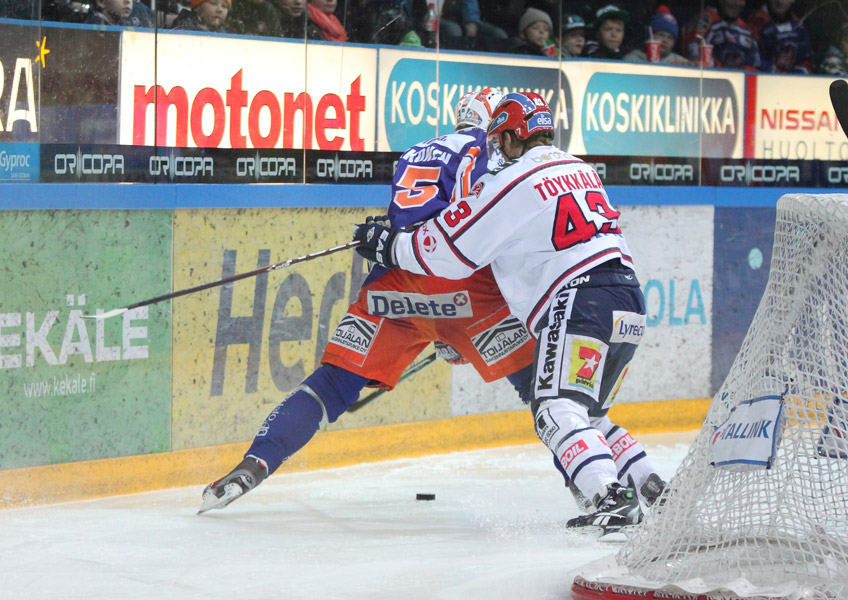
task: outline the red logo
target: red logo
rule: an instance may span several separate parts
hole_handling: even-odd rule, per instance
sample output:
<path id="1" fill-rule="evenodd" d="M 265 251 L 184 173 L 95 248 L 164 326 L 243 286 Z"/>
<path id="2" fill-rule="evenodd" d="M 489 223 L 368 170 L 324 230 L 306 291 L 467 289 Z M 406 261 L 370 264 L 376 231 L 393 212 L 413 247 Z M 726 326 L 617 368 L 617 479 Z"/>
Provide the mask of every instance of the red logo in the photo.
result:
<path id="1" fill-rule="evenodd" d="M 321 150 L 340 150 L 347 139 L 352 150 L 365 150 L 365 144 L 361 132 L 361 115 L 365 113 L 366 97 L 362 95 L 361 77 L 357 77 L 350 85 L 347 94 L 326 94 L 316 101 L 307 93 L 297 93 L 294 88 L 280 96 L 270 90 L 245 89 L 243 82 L 243 69 L 230 77 L 230 87 L 225 90 L 205 87 L 193 96 L 182 86 L 175 86 L 168 90 L 158 84 L 148 87 L 143 84 L 133 86 L 132 121 L 132 145 L 154 145 L 153 137 L 154 131 L 163 142 L 175 135 L 175 146 L 251 148 L 313 148 L 313 139 Z M 303 118 L 305 136 L 295 140 L 295 119 L 298 114 Z M 268 134 L 260 124 L 263 114 L 269 118 Z M 207 133 L 204 116 L 211 115 L 211 132 Z M 147 116 L 154 116 L 156 122 L 148 127 Z M 174 122 L 168 117 L 175 114 Z M 157 112 L 151 106 L 159 107 Z"/>
<path id="2" fill-rule="evenodd" d="M 560 459 L 565 469 L 567 470 L 574 459 L 584 452 L 588 450 L 588 446 L 584 440 L 579 440 L 566 449 Z"/>
<path id="3" fill-rule="evenodd" d="M 579 370 L 576 375 L 581 378 L 589 380 L 593 378 L 601 358 L 601 353 L 593 348 L 584 346 L 579 348 L 579 358 L 585 361 L 584 365 Z"/>
<path id="4" fill-rule="evenodd" d="M 431 235 L 425 235 L 422 243 L 423 247 L 425 253 L 429 254 L 433 253 L 436 249 L 437 245 L 437 240 Z"/>
<path id="5" fill-rule="evenodd" d="M 614 460 L 618 460 L 618 458 L 635 444 L 635 441 L 629 433 L 618 440 L 611 446 L 611 450 Z"/>
<path id="6" fill-rule="evenodd" d="M 465 306 L 468 302 L 468 296 L 464 293 L 461 292 L 454 295 L 453 299 L 454 303 L 458 306 Z"/>
<path id="7" fill-rule="evenodd" d="M 484 183 L 480 182 L 477 182 L 472 188 L 471 193 L 478 197 L 482 191 L 484 187 Z"/>

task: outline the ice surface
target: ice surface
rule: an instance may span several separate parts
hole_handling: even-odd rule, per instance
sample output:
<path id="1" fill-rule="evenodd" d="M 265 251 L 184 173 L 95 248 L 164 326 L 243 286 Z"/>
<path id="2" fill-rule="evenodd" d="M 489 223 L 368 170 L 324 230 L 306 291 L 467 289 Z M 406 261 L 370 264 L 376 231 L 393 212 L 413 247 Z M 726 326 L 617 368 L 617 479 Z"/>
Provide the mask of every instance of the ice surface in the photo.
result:
<path id="1" fill-rule="evenodd" d="M 552 464 L 551 454 L 540 444 L 483 450 L 275 476 L 225 509 L 198 516 L 202 486 L 29 508 L 0 510 L 0 598 L 35 600 L 76 599 L 243 599 L 506 600 L 570 599 L 571 570 L 618 550 L 620 542 L 589 539 L 564 529 L 565 521 L 579 512 Z M 673 474 L 695 434 L 640 435 L 659 472 L 666 478 Z M 416 493 L 435 493 L 436 501 L 416 501 Z"/>

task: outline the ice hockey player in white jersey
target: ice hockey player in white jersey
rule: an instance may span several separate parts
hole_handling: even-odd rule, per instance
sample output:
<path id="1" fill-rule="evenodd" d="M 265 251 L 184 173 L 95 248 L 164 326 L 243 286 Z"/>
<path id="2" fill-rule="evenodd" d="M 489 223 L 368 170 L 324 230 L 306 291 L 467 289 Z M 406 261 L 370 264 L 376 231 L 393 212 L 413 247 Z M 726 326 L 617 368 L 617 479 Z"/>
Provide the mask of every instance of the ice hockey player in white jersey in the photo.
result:
<path id="1" fill-rule="evenodd" d="M 645 304 L 618 217 L 594 168 L 553 146 L 553 120 L 550 110 L 538 93 L 509 93 L 496 108 L 488 129 L 489 144 L 502 152 L 508 162 L 480 179 L 467 197 L 457 201 L 411 232 L 385 228 L 374 222 L 358 226 L 353 238 L 362 242 L 357 252 L 390 268 L 400 268 L 413 273 L 460 279 L 489 264 L 512 313 L 524 321 L 536 339 L 532 405 L 537 435 L 558 458 L 568 479 L 585 497 L 593 499 L 594 512 L 571 519 L 568 527 L 593 527 L 609 534 L 642 519 L 637 493 L 650 504 L 662 491 L 663 484 L 642 451 L 637 459 L 629 433 L 611 423 L 607 415 L 646 327 Z M 634 489 L 620 484 L 619 474 L 629 468 Z M 630 453 L 641 468 L 630 469 L 628 457 Z"/>

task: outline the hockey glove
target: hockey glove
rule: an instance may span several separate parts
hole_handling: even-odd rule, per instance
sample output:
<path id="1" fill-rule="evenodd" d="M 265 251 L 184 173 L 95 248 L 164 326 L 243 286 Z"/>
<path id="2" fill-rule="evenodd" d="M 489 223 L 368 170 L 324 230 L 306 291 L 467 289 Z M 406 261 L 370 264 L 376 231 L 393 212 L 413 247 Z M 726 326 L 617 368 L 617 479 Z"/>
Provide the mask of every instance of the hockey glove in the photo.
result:
<path id="1" fill-rule="evenodd" d="M 398 267 L 394 252 L 394 244 L 399 230 L 384 226 L 380 223 L 390 223 L 386 217 L 368 217 L 365 223 L 354 226 L 353 240 L 361 242 L 360 246 L 356 247 L 356 252 L 366 259 L 389 269 Z"/>
<path id="2" fill-rule="evenodd" d="M 455 348 L 448 344 L 438 341 L 434 341 L 434 344 L 437 358 L 442 359 L 451 364 L 455 365 L 468 364 L 469 361 L 462 356 Z"/>

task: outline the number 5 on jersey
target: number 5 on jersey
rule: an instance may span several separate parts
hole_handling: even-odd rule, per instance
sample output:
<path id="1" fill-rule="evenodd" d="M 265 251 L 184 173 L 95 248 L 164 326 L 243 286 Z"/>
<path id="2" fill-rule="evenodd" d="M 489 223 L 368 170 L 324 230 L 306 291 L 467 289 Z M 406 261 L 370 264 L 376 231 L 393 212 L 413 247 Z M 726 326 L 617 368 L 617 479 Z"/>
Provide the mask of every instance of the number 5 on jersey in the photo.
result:
<path id="1" fill-rule="evenodd" d="M 395 184 L 397 188 L 392 201 L 402 209 L 419 207 L 424 205 L 438 194 L 438 183 L 442 167 L 433 167 L 408 165 Z"/>

